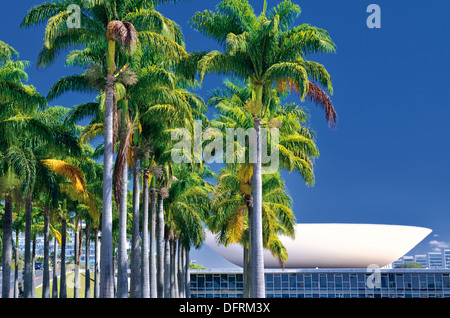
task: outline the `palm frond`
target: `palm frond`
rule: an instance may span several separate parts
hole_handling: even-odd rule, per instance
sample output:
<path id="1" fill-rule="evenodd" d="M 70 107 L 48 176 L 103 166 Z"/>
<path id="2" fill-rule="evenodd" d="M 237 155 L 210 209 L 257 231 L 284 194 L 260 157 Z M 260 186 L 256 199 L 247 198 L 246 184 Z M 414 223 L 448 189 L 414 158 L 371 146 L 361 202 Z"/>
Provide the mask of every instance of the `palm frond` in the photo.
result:
<path id="1" fill-rule="evenodd" d="M 308 91 L 309 83 L 307 71 L 302 66 L 297 63 L 285 62 L 272 65 L 266 72 L 264 76 L 266 81 L 275 82 L 280 80 L 284 80 L 288 79 L 295 84 L 295 86 L 299 91 L 302 101 L 306 96 Z"/>
<path id="2" fill-rule="evenodd" d="M 174 41 L 173 41 L 161 34 L 149 31 L 142 31 L 138 33 L 138 37 L 140 44 L 148 50 L 152 50 L 158 52 L 162 54 L 168 59 L 176 61 L 182 58 L 187 56 L 187 53 L 183 47 Z"/>
<path id="3" fill-rule="evenodd" d="M 27 14 L 21 22 L 20 27 L 24 28 L 28 28 L 39 24 L 44 23 L 52 17 L 62 11 L 67 11 L 68 4 L 66 2 L 58 1 L 49 1 L 32 7 L 27 13 Z"/>
<path id="4" fill-rule="evenodd" d="M 236 24 L 240 25 L 243 31 L 248 31 L 252 30 L 254 25 L 256 22 L 257 18 L 254 13 L 253 7 L 249 4 L 247 0 L 222 0 L 217 6 L 217 10 L 223 15 L 231 17 L 236 21 Z"/>
<path id="5" fill-rule="evenodd" d="M 218 14 L 208 10 L 201 12 L 197 12 L 188 22 L 199 32 L 207 36 L 216 40 L 221 44 L 225 44 L 227 36 L 230 32 L 236 34 L 240 34 L 245 31 L 239 26 L 233 18 L 227 15 Z"/>
<path id="6" fill-rule="evenodd" d="M 251 64 L 247 61 L 240 55 L 231 56 L 217 51 L 211 51 L 205 55 L 199 60 L 198 65 L 200 72 L 200 82 L 202 82 L 204 77 L 208 73 L 212 73 L 224 75 L 229 76 L 237 76 L 242 78 L 246 78 L 252 74 Z"/>
<path id="7" fill-rule="evenodd" d="M 46 98 L 50 101 L 57 98 L 63 94 L 70 91 L 88 93 L 92 93 L 97 92 L 91 85 L 87 79 L 85 74 L 79 75 L 75 74 L 77 75 L 72 75 L 63 77 L 58 80 L 51 88 Z"/>
<path id="8" fill-rule="evenodd" d="M 22 181 L 22 192 L 27 193 L 32 190 L 35 182 L 36 176 L 36 159 L 32 151 L 28 148 L 22 149 L 18 147 L 14 146 L 9 148 L 7 153 L 6 158 L 10 163 L 14 170 L 16 174 Z"/>
<path id="9" fill-rule="evenodd" d="M 337 113 L 331 100 L 329 96 L 318 86 L 310 82 L 309 86 L 309 90 L 307 95 L 307 99 L 311 100 L 317 105 L 322 107 L 325 111 L 326 118 L 328 122 L 331 127 L 335 127 L 337 123 L 338 117 Z"/>
<path id="10" fill-rule="evenodd" d="M 278 53 L 278 58 L 285 61 L 294 60 L 300 56 L 305 56 L 306 54 L 319 53 L 334 53 L 336 50 L 336 45 L 332 40 L 328 32 L 322 29 L 305 24 L 302 24 L 284 32 L 280 40 L 280 47 Z"/>
<path id="11" fill-rule="evenodd" d="M 100 111 L 99 108 L 99 103 L 97 102 L 87 102 L 89 103 L 85 103 L 78 105 L 74 106 L 67 115 L 65 121 L 69 124 L 73 125 L 77 122 L 82 120 L 87 117 L 93 116 L 96 117 Z"/>
<path id="12" fill-rule="evenodd" d="M 84 175 L 80 168 L 74 165 L 68 163 L 64 161 L 55 159 L 46 159 L 41 161 L 43 164 L 58 174 L 68 178 L 73 184 L 76 190 L 76 191 L 83 192 L 85 191 L 85 186 Z"/>
<path id="13" fill-rule="evenodd" d="M 9 103 L 14 103 L 28 109 L 37 106 L 44 108 L 47 104 L 45 98 L 39 93 L 36 90 L 33 86 L 25 85 L 18 83 L 7 81 L 0 81 L 0 104 Z"/>
<path id="14" fill-rule="evenodd" d="M 274 7 L 266 14 L 267 18 L 272 20 L 277 14 L 280 20 L 280 24 L 283 30 L 286 31 L 291 27 L 295 19 L 300 15 L 301 11 L 300 7 L 296 4 L 291 2 L 293 1 L 287 0 L 282 1 Z"/>

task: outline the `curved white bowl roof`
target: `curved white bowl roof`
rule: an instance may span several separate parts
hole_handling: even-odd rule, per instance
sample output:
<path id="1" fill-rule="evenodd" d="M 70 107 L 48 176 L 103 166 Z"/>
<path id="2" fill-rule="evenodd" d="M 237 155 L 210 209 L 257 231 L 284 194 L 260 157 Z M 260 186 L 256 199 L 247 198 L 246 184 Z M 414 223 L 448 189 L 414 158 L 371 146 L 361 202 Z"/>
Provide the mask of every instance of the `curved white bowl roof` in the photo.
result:
<path id="1" fill-rule="evenodd" d="M 386 266 L 403 256 L 431 233 L 430 229 L 421 227 L 392 225 L 360 224 L 297 224 L 295 230 L 295 240 L 284 236 L 280 238 L 288 252 L 288 259 L 285 263 L 285 268 L 366 268 L 370 265 Z M 231 244 L 227 247 L 216 244 L 215 236 L 208 231 L 206 241 L 207 245 L 220 255 L 235 265 L 242 267 L 243 261 L 243 254 L 242 247 L 238 244 Z M 264 255 L 265 268 L 280 268 L 279 262 L 273 257 L 269 251 L 265 250 Z"/>

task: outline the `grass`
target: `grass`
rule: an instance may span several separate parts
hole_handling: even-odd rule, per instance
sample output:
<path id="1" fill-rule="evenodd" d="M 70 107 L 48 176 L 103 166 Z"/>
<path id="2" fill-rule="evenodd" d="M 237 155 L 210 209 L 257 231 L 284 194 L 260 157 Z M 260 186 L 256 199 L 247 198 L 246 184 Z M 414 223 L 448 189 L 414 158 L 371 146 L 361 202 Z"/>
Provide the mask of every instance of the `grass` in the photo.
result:
<path id="1" fill-rule="evenodd" d="M 70 272 L 66 274 L 67 297 L 68 298 L 73 298 L 74 296 L 73 279 L 74 281 L 74 272 Z M 85 273 L 80 273 L 79 276 L 79 298 L 85 298 Z M 94 283 L 94 275 L 92 272 L 90 276 L 91 280 L 90 288 L 91 294 L 91 298 L 93 297 Z M 38 287 L 36 289 L 36 298 L 42 298 L 42 285 Z M 50 298 L 52 294 L 53 283 L 53 280 L 51 280 L 50 283 Z M 58 296 L 59 298 L 60 277 L 58 277 Z"/>

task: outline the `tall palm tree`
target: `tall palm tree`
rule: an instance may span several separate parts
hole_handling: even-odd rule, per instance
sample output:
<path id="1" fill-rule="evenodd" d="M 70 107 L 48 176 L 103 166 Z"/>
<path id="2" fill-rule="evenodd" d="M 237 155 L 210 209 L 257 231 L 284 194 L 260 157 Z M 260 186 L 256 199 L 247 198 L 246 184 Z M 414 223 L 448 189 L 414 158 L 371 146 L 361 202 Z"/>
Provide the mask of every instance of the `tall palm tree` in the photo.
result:
<path id="1" fill-rule="evenodd" d="M 204 223 L 209 216 L 210 204 L 210 196 L 213 189 L 212 185 L 204 180 L 206 176 L 210 177 L 214 174 L 205 167 L 201 168 L 197 167 L 190 167 L 183 164 L 174 166 L 174 175 L 176 179 L 171 186 L 164 206 L 166 218 L 166 224 L 169 233 L 175 234 L 167 237 L 170 248 L 170 262 L 169 271 L 170 282 L 167 293 L 171 297 L 178 297 L 179 292 L 176 288 L 185 289 L 179 283 L 178 274 L 175 270 L 176 265 L 181 268 L 181 263 L 177 264 L 176 251 L 176 245 L 180 246 L 179 251 L 184 250 L 188 250 L 192 247 L 196 248 L 200 247 L 205 237 Z"/>
<path id="2" fill-rule="evenodd" d="M 38 181 L 38 185 L 42 187 L 37 195 L 38 197 L 35 201 L 35 206 L 42 210 L 44 221 L 39 224 L 44 237 L 44 251 L 43 270 L 42 293 L 42 298 L 50 298 L 50 240 L 54 237 L 56 242 L 62 243 L 60 241 L 61 233 L 52 225 L 56 222 L 52 222 L 52 216 L 54 215 L 54 211 L 58 206 L 58 196 L 57 191 L 58 185 L 56 179 L 58 178 L 52 174 L 49 174 L 45 184 Z M 47 184 L 52 187 L 47 188 Z"/>
<path id="3" fill-rule="evenodd" d="M 94 228 L 99 222 L 99 207 L 101 207 L 98 189 L 101 189 L 101 179 L 102 166 L 87 156 L 91 155 L 92 151 L 89 147 L 83 146 L 83 153 L 76 157 L 66 158 L 67 161 L 46 160 L 44 165 L 39 169 L 38 188 L 43 200 L 41 204 L 44 212 L 44 249 L 44 280 L 43 287 L 48 284 L 48 269 L 49 239 L 48 235 L 50 230 L 54 236 L 55 232 L 51 221 L 54 210 L 58 208 L 60 201 L 63 196 L 68 196 L 74 201 L 78 202 L 77 212 L 82 205 L 84 211 L 88 211 L 82 215 L 92 221 Z M 70 179 L 71 174 L 74 174 L 79 177 Z M 89 175 L 88 179 L 83 176 Z M 43 295 L 46 290 L 43 288 Z"/>
<path id="4" fill-rule="evenodd" d="M 244 269 L 244 295 L 249 298 L 250 284 L 250 267 L 248 255 L 249 234 L 248 227 L 252 209 L 252 204 L 247 179 L 252 166 L 244 165 L 229 165 L 221 171 L 215 189 L 211 206 L 212 215 L 208 220 L 208 228 L 217 235 L 217 242 L 226 246 L 232 243 L 240 243 L 244 249 L 243 259 Z M 295 217 L 291 208 L 292 202 L 286 191 L 285 185 L 279 174 L 263 174 L 263 205 L 264 248 L 270 250 L 273 256 L 279 260 L 281 268 L 287 259 L 286 249 L 279 239 L 279 235 L 294 236 Z"/>
<path id="5" fill-rule="evenodd" d="M 135 72 L 139 79 L 138 83 L 127 89 L 127 100 L 134 118 L 134 129 L 130 130 L 132 135 L 129 139 L 132 150 L 130 158 L 133 162 L 133 185 L 139 185 L 138 172 L 139 162 L 144 172 L 143 180 L 144 188 L 143 204 L 144 208 L 143 221 L 143 235 L 147 232 L 148 222 L 147 214 L 149 205 L 148 187 L 155 171 L 151 168 L 156 166 L 152 148 L 155 144 L 162 143 L 161 138 L 167 139 L 168 132 L 165 138 L 157 135 L 161 132 L 159 126 L 169 128 L 187 124 L 191 127 L 195 117 L 205 110 L 204 104 L 199 97 L 188 91 L 182 86 L 184 82 L 173 73 L 162 67 L 169 62 L 165 61 L 160 67 L 158 64 L 154 65 L 147 60 L 141 59 L 141 68 Z M 142 260 L 143 282 L 143 297 L 149 297 L 149 282 L 146 276 L 148 271 L 148 260 L 146 256 Z M 135 197 L 133 207 L 133 220 L 138 220 L 138 205 L 137 207 L 138 197 Z M 144 237 L 141 255 L 148 255 L 148 245 Z M 134 242 L 131 255 L 138 255 L 135 251 L 138 242 Z M 133 191 L 134 195 L 139 195 L 139 188 L 135 187 Z M 139 221 L 132 228 L 137 228 Z M 137 256 L 134 262 L 138 263 Z M 117 164 L 121 163 L 119 158 Z"/>
<path id="6" fill-rule="evenodd" d="M 77 155 L 80 150 L 75 137 L 73 128 L 69 127 L 63 125 L 64 109 L 57 107 L 52 107 L 39 112 L 35 111 L 31 112 L 25 117 L 18 115 L 10 119 L 10 123 L 14 125 L 23 125 L 23 122 L 32 122 L 47 133 L 46 138 L 42 138 L 42 133 L 35 134 L 33 130 L 24 131 L 17 137 L 16 146 L 10 147 L 7 157 L 16 173 L 23 180 L 22 185 L 23 193 L 25 197 L 25 212 L 26 218 L 25 241 L 25 259 L 24 282 L 24 297 L 29 298 L 33 296 L 32 279 L 33 271 L 31 252 L 31 223 L 32 217 L 33 197 L 35 190 L 35 185 L 38 175 L 36 171 L 55 167 L 47 164 L 49 156 L 64 155 Z M 69 174 L 69 177 L 76 179 L 76 182 L 80 182 L 79 177 L 74 175 L 74 167 L 63 162 L 66 168 L 57 167 L 57 173 Z M 38 176 L 46 178 L 49 173 L 45 173 Z"/>
<path id="7" fill-rule="evenodd" d="M 201 81 L 205 74 L 210 72 L 236 76 L 247 81 L 249 86 L 252 90 L 252 101 L 254 106 L 253 123 L 256 134 L 255 145 L 256 149 L 253 161 L 253 214 L 251 223 L 252 249 L 251 255 L 254 268 L 253 274 L 252 297 L 265 297 L 264 276 L 262 221 L 262 197 L 261 128 L 263 124 L 263 116 L 268 106 L 268 91 L 277 84 L 287 85 L 298 90 L 302 100 L 305 99 L 311 87 L 319 87 L 310 84 L 310 79 L 317 81 L 332 94 L 332 86 L 330 76 L 323 66 L 317 63 L 305 60 L 305 56 L 310 53 L 323 52 L 335 52 L 335 46 L 328 33 L 324 30 L 304 24 L 299 26 L 292 27 L 294 21 L 300 13 L 300 8 L 287 0 L 283 1 L 267 12 L 267 4 L 265 0 L 263 12 L 257 17 L 247 0 L 223 0 L 217 6 L 217 13 L 209 11 L 199 12 L 190 21 L 198 31 L 216 40 L 224 46 L 225 53 L 217 51 L 207 53 L 198 62 Z M 327 116 L 330 123 L 334 123 L 337 117 L 333 107 L 325 107 Z"/>
<path id="8" fill-rule="evenodd" d="M 114 83 L 116 75 L 115 58 L 116 58 L 115 49 L 115 42 L 119 40 L 122 45 L 133 50 L 136 44 L 137 35 L 133 25 L 127 22 L 116 21 L 109 22 L 107 35 L 108 41 L 108 51 L 106 60 L 107 62 L 108 74 L 106 79 L 105 94 L 105 121 L 104 164 L 103 187 L 102 241 L 101 258 L 101 275 L 100 280 L 101 286 L 101 297 L 108 298 L 113 298 L 114 274 L 112 267 L 112 186 L 113 156 L 113 127 Z"/>
<path id="9" fill-rule="evenodd" d="M 290 171 L 299 171 L 307 185 L 312 185 L 314 182 L 313 161 L 319 154 L 314 138 L 314 133 L 306 126 L 308 117 L 304 110 L 298 108 L 295 103 L 287 104 L 282 103 L 282 98 L 275 88 L 266 94 L 271 94 L 270 103 L 263 117 L 264 121 L 278 128 L 278 143 L 277 148 L 280 167 Z M 251 96 L 252 90 L 240 82 L 228 80 L 224 82 L 226 88 L 213 90 L 213 96 L 208 100 L 208 104 L 216 107 L 218 113 L 211 122 L 212 126 L 218 128 L 225 136 L 227 128 L 252 128 L 253 110 L 246 101 Z M 241 212 L 247 211 L 249 218 L 249 231 L 251 227 L 254 197 L 252 191 L 253 166 L 249 162 L 244 163 L 232 164 L 230 166 L 238 165 L 240 180 L 239 188 L 247 208 L 242 207 Z M 246 159 L 250 156 L 250 149 L 251 145 L 247 146 L 238 138 L 234 142 L 238 146 L 236 150 L 237 155 L 243 154 Z M 272 227 L 263 225 L 263 243 L 266 248 L 267 237 L 278 237 L 265 232 Z M 252 263 L 245 262 L 248 272 L 253 272 Z M 272 240 L 274 248 L 278 248 L 280 244 L 274 244 L 280 240 Z M 267 133 L 266 140 L 270 140 L 271 136 L 270 129 Z M 252 240 L 251 235 L 246 242 L 251 247 Z M 249 250 L 250 258 L 253 253 Z M 246 287 L 252 284 L 247 283 Z M 284 253 L 282 248 L 280 253 Z"/>
<path id="10" fill-rule="evenodd" d="M 68 1 L 46 3 L 32 8 L 22 22 L 22 26 L 29 26 L 49 20 L 46 28 L 45 43 L 39 55 L 38 65 L 43 66 L 51 64 L 63 48 L 80 46 L 86 47 L 81 53 L 83 60 L 91 59 L 93 51 L 106 52 L 106 66 L 102 65 L 107 72 L 105 88 L 105 122 L 104 129 L 105 133 L 104 170 L 104 195 L 102 231 L 102 253 L 106 253 L 101 258 L 102 270 L 102 297 L 113 297 L 112 248 L 111 232 L 112 208 L 112 167 L 114 128 L 117 123 L 115 119 L 114 83 L 117 76 L 128 69 L 127 59 L 125 54 L 125 65 L 120 62 L 120 58 L 116 54 L 116 42 L 122 43 L 122 48 L 133 49 L 135 45 L 137 35 L 133 25 L 147 26 L 138 32 L 140 42 L 146 43 L 156 51 L 162 51 L 171 55 L 185 54 L 184 49 L 173 41 L 168 41 L 166 37 L 152 31 L 164 29 L 168 33 L 174 34 L 175 40 L 179 40 L 181 36 L 177 26 L 169 20 L 161 17 L 154 9 L 156 5 L 170 1 L 146 1 L 138 2 L 130 0 L 126 1 L 99 1 L 87 3 L 81 0 L 74 2 L 82 7 L 82 13 L 85 20 L 80 29 L 74 29 L 67 27 L 66 22 L 68 15 L 67 7 L 75 3 Z M 80 78 L 72 77 L 66 83 L 62 90 L 72 87 L 89 90 L 89 84 L 85 82 L 80 82 Z M 117 74 L 116 72 L 124 65 Z"/>
<path id="11" fill-rule="evenodd" d="M 160 89 L 155 91 L 155 95 L 150 99 L 152 102 L 148 104 L 148 108 L 143 110 L 141 120 L 143 134 L 142 139 L 151 143 L 152 149 L 152 158 L 149 162 L 154 162 L 154 166 L 150 165 L 154 172 L 152 180 L 153 183 L 152 192 L 157 193 L 157 204 L 153 201 L 152 205 L 153 209 L 156 213 L 155 219 L 156 245 L 156 267 L 157 277 L 156 282 L 157 288 L 157 297 L 164 297 L 164 279 L 163 275 L 164 269 L 164 227 L 165 223 L 164 210 L 164 201 L 168 195 L 168 190 L 173 182 L 174 172 L 174 164 L 171 157 L 171 153 L 173 141 L 171 139 L 171 132 L 178 127 L 185 127 L 193 132 L 194 122 L 195 119 L 201 118 L 207 121 L 203 113 L 206 111 L 205 104 L 201 98 L 183 88 L 183 80 L 175 79 L 175 90 Z"/>
<path id="12" fill-rule="evenodd" d="M 15 242 L 15 251 L 14 255 L 15 259 L 14 264 L 15 269 L 14 274 L 14 287 L 13 298 L 18 298 L 19 292 L 19 234 L 25 231 L 25 215 L 23 214 L 21 215 L 13 216 L 13 231 L 14 231 L 16 235 Z"/>
<path id="13" fill-rule="evenodd" d="M 114 192 L 117 205 L 126 212 L 126 203 L 127 193 L 128 163 L 134 163 L 135 159 L 144 160 L 143 170 L 149 170 L 147 148 L 149 143 L 168 143 L 167 139 L 170 133 L 166 133 L 163 137 L 165 127 L 163 123 L 171 122 L 173 127 L 188 124 L 192 126 L 193 119 L 197 117 L 207 109 L 199 97 L 183 88 L 177 88 L 179 81 L 174 74 L 160 67 L 151 64 L 146 59 L 141 59 L 142 68 L 135 73 L 139 79 L 138 83 L 128 87 L 122 98 L 118 103 L 122 109 L 121 116 L 121 138 L 114 170 Z M 104 130 L 100 121 L 102 117 L 101 108 L 94 103 L 89 103 L 76 106 L 71 113 L 67 121 L 73 122 L 78 121 L 87 114 L 93 114 L 94 116 L 91 122 L 84 130 L 82 134 L 87 140 L 98 134 L 103 134 Z M 121 255 L 126 255 L 126 248 L 122 253 L 121 241 L 125 242 L 125 239 L 119 240 L 118 297 L 127 297 L 127 261 L 122 259 Z M 119 236 L 126 235 L 126 218 L 120 222 L 119 231 Z M 147 201 L 143 203 L 144 207 L 148 205 Z M 134 173 L 134 177 L 138 177 L 138 173 Z M 120 216 L 127 215 L 121 212 Z M 168 160 L 170 156 L 165 155 Z M 133 193 L 138 194 L 138 190 Z M 145 266 L 145 258 L 143 262 Z"/>
<path id="14" fill-rule="evenodd" d="M 4 176 L 11 181 L 12 172 L 14 164 L 11 160 L 10 154 L 13 149 L 17 149 L 17 136 L 22 132 L 32 132 L 36 135 L 43 136 L 46 132 L 45 128 L 41 131 L 36 125 L 35 120 L 21 120 L 25 118 L 38 107 L 42 107 L 46 105 L 45 99 L 36 91 L 34 87 L 24 84 L 27 79 L 27 75 L 25 69 L 28 63 L 17 60 L 18 54 L 12 47 L 0 41 L 0 133 L 2 137 L 0 139 L 0 153 L 3 154 L 0 175 Z M 10 187 L 5 187 L 2 194 L 5 196 L 5 210 L 3 236 L 4 247 L 3 252 L 3 279 L 2 298 L 10 298 L 9 286 L 11 262 L 12 218 L 12 191 L 18 188 L 16 183 L 14 187 L 9 181 Z M 32 180 L 33 170 L 27 170 L 24 174 L 27 174 L 27 180 Z M 13 130 L 18 134 L 10 134 Z M 25 191 L 30 190 L 25 187 Z"/>

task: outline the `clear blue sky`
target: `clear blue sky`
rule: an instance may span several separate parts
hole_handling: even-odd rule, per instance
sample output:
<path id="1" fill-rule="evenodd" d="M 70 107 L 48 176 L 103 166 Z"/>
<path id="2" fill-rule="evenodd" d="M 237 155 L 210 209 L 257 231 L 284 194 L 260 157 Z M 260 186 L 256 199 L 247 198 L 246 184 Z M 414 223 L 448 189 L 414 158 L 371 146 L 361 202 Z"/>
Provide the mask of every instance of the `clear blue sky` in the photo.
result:
<path id="1" fill-rule="evenodd" d="M 310 55 L 310 59 L 323 63 L 332 76 L 335 94 L 332 98 L 339 115 L 339 121 L 336 131 L 328 128 L 322 111 L 313 105 L 309 105 L 312 126 L 317 133 L 317 141 L 321 154 L 315 166 L 316 184 L 313 188 L 307 188 L 297 173 L 284 174 L 289 192 L 294 200 L 294 209 L 298 222 L 311 223 L 369 223 L 423 226 L 434 230 L 412 253 L 425 253 L 435 247 L 430 241 L 437 241 L 450 246 L 450 153 L 448 137 L 450 133 L 450 71 L 450 18 L 450 1 L 390 0 L 343 0 L 293 0 L 303 9 L 297 23 L 307 23 L 326 29 L 330 33 L 338 48 L 337 53 L 332 55 Z M 43 42 L 43 26 L 22 31 L 18 26 L 29 7 L 42 2 L 37 0 L 2 1 L 0 13 L 0 22 L 3 31 L 0 40 L 8 43 L 18 50 L 21 58 L 31 62 L 29 82 L 45 95 L 58 77 L 78 71 L 63 67 L 63 58 L 46 70 L 36 70 L 37 53 Z M 196 11 L 213 8 L 220 0 L 191 0 L 181 4 L 160 6 L 159 11 L 182 26 L 186 39 L 188 51 L 220 49 L 216 43 L 191 29 L 186 23 Z M 368 29 L 366 8 L 373 2 L 381 7 L 381 29 Z M 68 94 L 55 102 L 68 107 L 89 100 L 92 96 Z M 199 94 L 207 99 L 209 90 L 221 84 L 221 79 L 214 76 L 208 76 Z M 210 254 L 203 251 L 192 255 L 200 262 L 212 268 L 215 264 Z M 257 13 L 262 10 L 262 0 L 250 0 Z M 268 0 L 269 8 L 279 1 Z"/>

